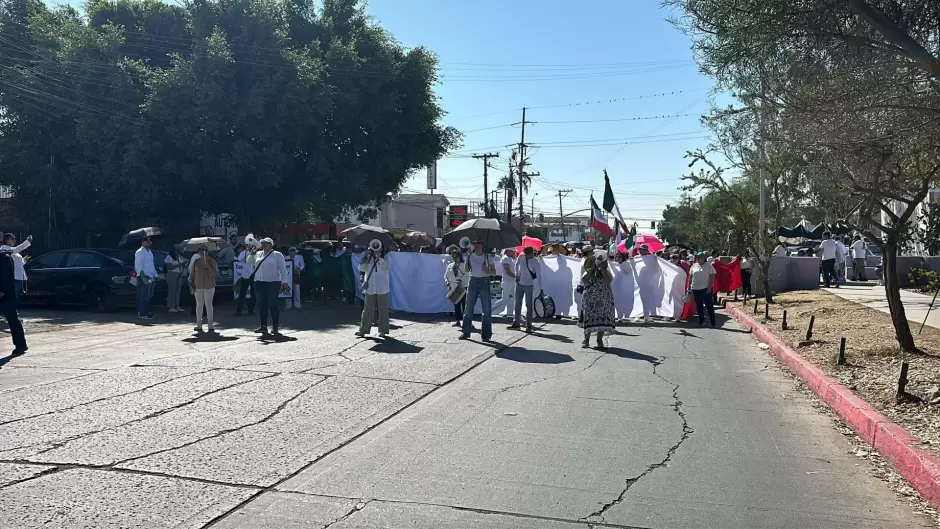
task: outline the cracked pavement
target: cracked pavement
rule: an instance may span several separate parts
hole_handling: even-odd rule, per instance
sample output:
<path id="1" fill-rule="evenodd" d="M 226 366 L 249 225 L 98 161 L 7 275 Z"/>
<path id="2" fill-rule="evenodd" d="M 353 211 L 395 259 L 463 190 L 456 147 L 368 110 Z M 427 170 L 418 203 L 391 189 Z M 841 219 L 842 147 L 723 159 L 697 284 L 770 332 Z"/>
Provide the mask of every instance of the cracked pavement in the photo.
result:
<path id="1" fill-rule="evenodd" d="M 183 318 L 150 326 L 94 320 L 31 336 L 31 353 L 3 364 L 0 373 L 0 528 L 115 528 L 330 529 L 415 527 L 428 529 L 705 528 L 911 528 L 931 525 L 868 472 L 847 441 L 760 349 L 730 321 L 717 330 L 664 325 L 628 326 L 610 339 L 607 352 L 580 348 L 580 332 L 572 323 L 552 321 L 530 336 L 496 326 L 497 346 L 458 340 L 449 322 L 393 317 L 392 341 L 355 340 L 356 310 L 337 305 L 285 314 L 284 328 L 292 341 L 262 342 L 247 330 L 254 320 L 218 317 L 226 340 L 192 341 L 191 322 Z"/>

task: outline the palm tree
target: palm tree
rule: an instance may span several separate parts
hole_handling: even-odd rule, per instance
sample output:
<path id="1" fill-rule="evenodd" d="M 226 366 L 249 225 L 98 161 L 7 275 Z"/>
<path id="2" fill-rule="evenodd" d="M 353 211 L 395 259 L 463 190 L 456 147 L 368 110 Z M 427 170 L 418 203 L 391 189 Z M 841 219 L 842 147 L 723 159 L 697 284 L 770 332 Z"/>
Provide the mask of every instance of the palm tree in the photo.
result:
<path id="1" fill-rule="evenodd" d="M 497 185 L 497 189 L 504 191 L 507 196 L 507 215 L 506 222 L 511 222 L 513 197 L 516 195 L 516 185 L 514 177 L 514 170 L 510 168 L 509 173 L 500 179 Z"/>

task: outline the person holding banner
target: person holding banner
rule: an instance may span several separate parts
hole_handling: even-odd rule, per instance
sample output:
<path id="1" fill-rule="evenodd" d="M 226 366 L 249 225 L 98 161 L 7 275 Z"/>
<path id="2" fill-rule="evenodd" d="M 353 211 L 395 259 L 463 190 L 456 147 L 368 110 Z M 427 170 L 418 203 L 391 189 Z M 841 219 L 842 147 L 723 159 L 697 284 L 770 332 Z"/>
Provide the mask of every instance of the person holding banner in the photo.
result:
<path id="1" fill-rule="evenodd" d="M 447 287 L 448 299 L 454 304 L 454 313 L 456 321 L 455 326 L 461 326 L 463 321 L 466 293 L 470 278 L 463 265 L 464 260 L 460 249 L 456 246 L 451 246 L 448 251 L 452 258 L 452 262 L 448 264 L 445 273 L 445 282 Z"/>
<path id="2" fill-rule="evenodd" d="M 705 315 L 707 311 L 711 327 L 716 327 L 714 303 L 713 293 L 716 276 L 716 271 L 712 264 L 706 260 L 710 257 L 707 252 L 699 252 L 696 256 L 696 262 L 691 266 L 690 273 L 690 289 L 694 298 L 698 314 L 698 325 L 703 326 L 705 322 Z"/>
<path id="3" fill-rule="evenodd" d="M 477 238 L 472 242 L 473 250 L 468 256 L 466 263 L 466 270 L 469 274 L 470 278 L 466 300 L 466 310 L 464 315 L 462 331 L 459 339 L 464 340 L 468 339 L 473 329 L 473 315 L 477 301 L 481 301 L 482 311 L 482 322 L 481 335 L 484 342 L 490 341 L 492 337 L 492 302 L 489 283 L 489 277 L 496 274 L 496 268 L 485 248 L 482 239 Z"/>
<path id="4" fill-rule="evenodd" d="M 605 333 L 613 333 L 615 328 L 615 306 L 613 292 L 611 286 L 613 276 L 609 268 L 606 253 L 588 255 L 584 260 L 581 281 L 583 287 L 581 311 L 578 324 L 584 331 L 584 339 L 582 343 L 582 348 L 590 348 L 590 337 L 592 333 L 597 333 L 597 349 L 605 349 L 603 338 Z"/>

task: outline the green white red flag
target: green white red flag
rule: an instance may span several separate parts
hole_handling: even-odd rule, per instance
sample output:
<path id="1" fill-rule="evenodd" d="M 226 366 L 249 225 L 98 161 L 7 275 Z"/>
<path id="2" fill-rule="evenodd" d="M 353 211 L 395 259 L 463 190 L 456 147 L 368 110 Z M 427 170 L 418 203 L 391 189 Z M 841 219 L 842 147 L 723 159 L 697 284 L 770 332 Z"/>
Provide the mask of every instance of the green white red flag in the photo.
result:
<path id="1" fill-rule="evenodd" d="M 592 195 L 591 195 L 590 200 L 592 212 L 592 226 L 596 232 L 608 236 L 612 236 L 614 232 L 608 224 L 607 220 L 600 208 L 597 204 Z"/>

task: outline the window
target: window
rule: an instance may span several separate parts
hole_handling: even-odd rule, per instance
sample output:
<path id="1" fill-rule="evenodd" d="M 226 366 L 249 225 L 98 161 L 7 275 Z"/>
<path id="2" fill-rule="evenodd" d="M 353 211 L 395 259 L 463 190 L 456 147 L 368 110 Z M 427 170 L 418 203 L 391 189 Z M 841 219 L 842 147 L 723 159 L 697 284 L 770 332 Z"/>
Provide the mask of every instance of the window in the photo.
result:
<path id="1" fill-rule="evenodd" d="M 88 252 L 77 252 L 73 251 L 68 254 L 64 267 L 67 268 L 82 268 L 101 267 L 101 259 L 96 254 Z"/>
<path id="2" fill-rule="evenodd" d="M 29 268 L 34 270 L 50 268 L 57 268 L 61 266 L 65 252 L 60 251 L 54 252 L 43 255 L 36 259 L 29 261 Z"/>

